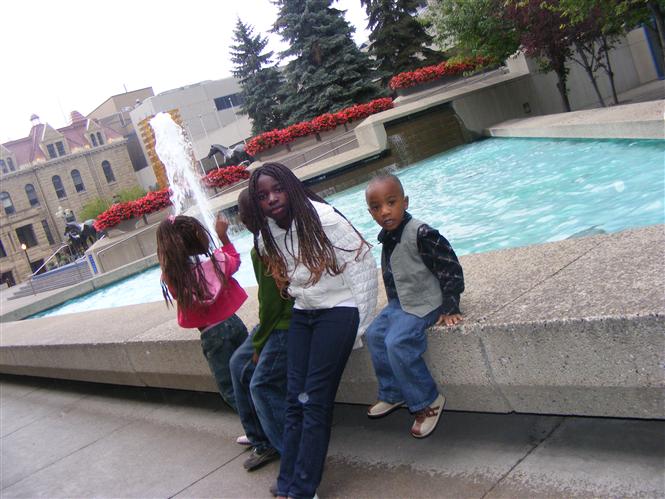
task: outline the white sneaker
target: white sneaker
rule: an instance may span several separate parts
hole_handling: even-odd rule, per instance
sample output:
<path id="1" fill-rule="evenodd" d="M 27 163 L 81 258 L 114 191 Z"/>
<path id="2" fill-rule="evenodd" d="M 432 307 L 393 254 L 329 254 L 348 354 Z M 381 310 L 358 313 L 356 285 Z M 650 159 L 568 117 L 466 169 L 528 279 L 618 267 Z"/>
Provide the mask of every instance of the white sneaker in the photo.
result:
<path id="1" fill-rule="evenodd" d="M 405 401 L 401 401 L 396 403 L 392 403 L 381 401 L 379 401 L 370 407 L 367 412 L 367 416 L 371 418 L 380 418 L 386 416 L 403 405 Z"/>
<path id="2" fill-rule="evenodd" d="M 242 435 L 238 437 L 237 436 L 236 442 L 238 445 L 249 446 L 251 445 L 251 443 L 249 439 L 248 439 L 246 435 Z"/>

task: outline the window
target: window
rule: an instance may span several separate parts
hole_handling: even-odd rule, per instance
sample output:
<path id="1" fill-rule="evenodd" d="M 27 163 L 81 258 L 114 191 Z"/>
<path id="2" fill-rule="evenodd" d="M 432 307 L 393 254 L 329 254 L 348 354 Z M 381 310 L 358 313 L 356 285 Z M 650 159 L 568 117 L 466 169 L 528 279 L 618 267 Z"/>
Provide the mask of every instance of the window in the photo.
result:
<path id="1" fill-rule="evenodd" d="M 97 135 L 97 139 L 99 143 L 99 145 L 104 145 L 104 140 L 102 134 L 99 132 L 97 132 L 96 135 Z"/>
<path id="2" fill-rule="evenodd" d="M 0 166 L 2 173 L 7 173 L 9 172 L 6 162 L 5 164 L 5 160 L 0 159 Z"/>
<path id="3" fill-rule="evenodd" d="M 105 176 L 108 183 L 115 182 L 116 180 L 110 164 L 110 163 L 106 160 L 102 162 L 102 168 Z"/>
<path id="4" fill-rule="evenodd" d="M 85 191 L 85 187 L 83 182 L 79 171 L 75 169 L 71 171 L 71 176 L 77 193 L 78 192 L 83 192 Z"/>
<path id="5" fill-rule="evenodd" d="M 12 158 L 8 157 L 6 161 L 10 171 L 15 171 L 15 167 Z"/>
<path id="6" fill-rule="evenodd" d="M 52 159 L 57 157 L 57 152 L 56 154 L 55 146 L 52 144 L 48 144 L 47 146 L 47 150 L 50 158 Z"/>
<path id="7" fill-rule="evenodd" d="M 48 243 L 51 245 L 55 244 L 54 238 L 53 237 L 49 226 L 47 220 L 42 220 L 41 223 L 47 239 Z"/>
<path id="8" fill-rule="evenodd" d="M 62 141 L 58 141 L 57 143 L 56 141 L 56 146 L 58 153 L 59 156 L 63 156 L 66 154 L 63 142 Z"/>
<path id="9" fill-rule="evenodd" d="M 215 106 L 218 111 L 224 110 L 233 107 L 239 107 L 245 102 L 240 93 L 236 93 L 220 97 L 214 99 Z"/>
<path id="10" fill-rule="evenodd" d="M 7 254 L 3 244 L 2 243 L 1 239 L 0 241 L 0 258 L 3 258 L 7 256 Z"/>
<path id="11" fill-rule="evenodd" d="M 15 213 L 15 209 L 10 196 L 7 192 L 3 191 L 4 192 L 0 192 L 0 200 L 2 203 L 4 210 L 7 215 L 10 215 Z"/>
<path id="12" fill-rule="evenodd" d="M 25 192 L 31 207 L 37 206 L 40 204 L 34 186 L 31 184 L 27 184 L 25 187 Z"/>
<path id="13" fill-rule="evenodd" d="M 96 147 L 98 145 L 96 137 L 94 133 L 90 135 L 91 140 L 93 147 Z"/>
<path id="14" fill-rule="evenodd" d="M 56 194 L 59 199 L 65 198 L 66 196 L 66 192 L 63 185 L 61 178 L 57 175 L 56 175 L 52 177 L 52 181 Z"/>
<path id="15" fill-rule="evenodd" d="M 16 234 L 20 243 L 25 244 L 28 248 L 33 247 L 38 245 L 38 244 L 33 228 L 31 224 L 16 228 Z"/>

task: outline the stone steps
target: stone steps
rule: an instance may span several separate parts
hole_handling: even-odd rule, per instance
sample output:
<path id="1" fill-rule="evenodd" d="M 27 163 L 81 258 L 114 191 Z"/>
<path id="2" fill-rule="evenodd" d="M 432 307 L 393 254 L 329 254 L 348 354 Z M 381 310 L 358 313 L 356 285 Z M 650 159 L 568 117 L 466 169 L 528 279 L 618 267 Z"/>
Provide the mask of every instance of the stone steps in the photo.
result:
<path id="1" fill-rule="evenodd" d="M 7 299 L 11 300 L 27 296 L 57 289 L 72 285 L 92 278 L 92 273 L 86 260 L 80 260 L 76 262 L 41 274 L 32 278 L 30 282 L 26 282 L 19 285 L 17 291 Z"/>

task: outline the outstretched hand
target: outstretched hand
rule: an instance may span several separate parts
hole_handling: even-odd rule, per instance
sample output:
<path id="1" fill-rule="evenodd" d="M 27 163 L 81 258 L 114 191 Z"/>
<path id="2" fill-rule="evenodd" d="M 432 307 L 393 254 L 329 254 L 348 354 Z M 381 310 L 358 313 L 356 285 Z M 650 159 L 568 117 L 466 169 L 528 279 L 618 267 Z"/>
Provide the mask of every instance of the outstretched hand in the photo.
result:
<path id="1" fill-rule="evenodd" d="M 434 326 L 452 326 L 457 324 L 463 320 L 462 314 L 453 314 L 447 315 L 445 314 L 441 314 Z"/>
<path id="2" fill-rule="evenodd" d="M 229 243 L 230 241 L 227 234 L 229 224 L 228 220 L 227 220 L 220 211 L 217 216 L 215 223 L 215 230 L 219 238 L 223 245 Z"/>

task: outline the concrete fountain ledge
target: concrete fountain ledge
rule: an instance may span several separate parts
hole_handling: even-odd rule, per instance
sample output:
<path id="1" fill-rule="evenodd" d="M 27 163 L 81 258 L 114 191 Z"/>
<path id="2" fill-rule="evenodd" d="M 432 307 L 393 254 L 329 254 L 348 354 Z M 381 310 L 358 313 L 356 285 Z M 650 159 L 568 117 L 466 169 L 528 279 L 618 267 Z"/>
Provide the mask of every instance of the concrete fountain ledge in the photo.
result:
<path id="1" fill-rule="evenodd" d="M 663 400 L 665 357 L 665 226 L 659 225 L 610 235 L 604 235 L 462 257 L 468 287 L 461 302 L 466 319 L 463 325 L 449 329 L 435 328 L 430 331 L 428 362 L 447 399 L 447 409 L 471 411 L 540 413 L 665 419 Z M 0 372 L 132 385 L 216 391 L 201 352 L 196 332 L 179 329 L 172 312 L 161 303 L 156 303 L 1 324 Z M 376 384 L 366 348 L 352 353 L 337 400 L 342 402 L 367 403 L 374 401 Z M 251 298 L 239 313 L 249 326 L 256 321 L 256 302 Z"/>

